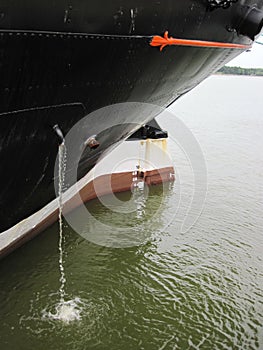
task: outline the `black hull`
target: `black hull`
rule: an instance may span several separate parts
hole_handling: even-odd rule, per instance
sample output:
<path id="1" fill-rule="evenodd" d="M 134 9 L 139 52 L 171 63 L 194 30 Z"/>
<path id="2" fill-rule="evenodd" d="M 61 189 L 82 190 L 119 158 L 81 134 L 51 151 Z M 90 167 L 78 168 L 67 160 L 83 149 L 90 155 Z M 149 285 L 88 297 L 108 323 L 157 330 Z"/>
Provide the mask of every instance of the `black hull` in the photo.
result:
<path id="1" fill-rule="evenodd" d="M 69 7 L 62 0 L 51 3 L 27 1 L 27 5 L 18 1 L 0 1 L 0 7 L 0 130 L 0 162 L 1 166 L 0 213 L 0 232 L 6 230 L 44 206 L 54 198 L 54 167 L 59 143 L 52 128 L 57 123 L 65 135 L 83 117 L 104 106 L 126 102 L 143 102 L 165 108 L 251 45 L 251 40 L 261 27 L 260 11 L 263 5 L 263 0 L 256 0 L 255 16 L 248 21 L 254 1 L 239 2 L 226 9 L 213 7 L 210 1 L 161 1 L 157 2 L 141 1 L 86 1 L 74 0 Z M 108 118 L 113 118 L 109 124 L 117 124 L 113 117 L 104 116 L 90 122 L 90 129 L 87 128 L 87 137 L 97 133 L 101 145 L 95 150 L 89 150 L 85 152 L 79 167 L 79 178 L 93 167 L 97 160 L 111 145 L 125 138 L 154 116 L 154 111 L 148 116 L 135 110 L 119 117 L 118 126 L 107 128 L 106 132 L 101 131 Z M 154 35 L 163 35 L 166 30 L 176 38 L 243 45 L 243 48 L 228 47 L 167 46 L 161 53 L 159 48 L 150 45 Z"/>

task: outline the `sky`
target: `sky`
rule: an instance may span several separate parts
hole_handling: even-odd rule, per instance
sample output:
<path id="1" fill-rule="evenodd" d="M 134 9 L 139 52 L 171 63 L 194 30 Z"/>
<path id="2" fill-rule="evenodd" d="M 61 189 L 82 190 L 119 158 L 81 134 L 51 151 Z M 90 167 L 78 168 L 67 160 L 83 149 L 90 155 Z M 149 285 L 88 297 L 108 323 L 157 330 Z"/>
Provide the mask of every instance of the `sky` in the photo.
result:
<path id="1" fill-rule="evenodd" d="M 249 52 L 245 52 L 240 55 L 236 58 L 228 63 L 227 66 L 239 66 L 245 68 L 263 68 L 263 45 L 258 44 L 254 43 L 252 48 Z M 259 42 L 263 42 L 262 37 L 260 37 Z"/>

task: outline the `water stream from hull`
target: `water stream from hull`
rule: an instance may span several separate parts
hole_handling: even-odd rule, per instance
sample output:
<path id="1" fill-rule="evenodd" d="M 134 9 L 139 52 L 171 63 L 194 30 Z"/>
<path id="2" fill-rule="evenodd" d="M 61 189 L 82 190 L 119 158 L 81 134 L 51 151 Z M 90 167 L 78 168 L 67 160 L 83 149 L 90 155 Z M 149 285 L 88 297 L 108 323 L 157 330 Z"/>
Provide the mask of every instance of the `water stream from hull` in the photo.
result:
<path id="1" fill-rule="evenodd" d="M 66 282 L 66 278 L 64 264 L 64 251 L 63 247 L 65 242 L 65 238 L 63 232 L 63 218 L 62 214 L 63 210 L 63 198 L 64 186 L 66 167 L 66 158 L 67 152 L 64 140 L 59 146 L 58 157 L 59 162 L 58 167 L 58 195 L 59 193 L 58 200 L 59 206 L 58 210 L 59 236 L 58 248 L 59 254 L 59 270 L 60 276 L 59 280 L 60 284 L 59 291 L 59 296 L 60 300 L 52 309 L 48 308 L 44 309 L 42 312 L 43 319 L 58 320 L 63 322 L 67 324 L 73 321 L 81 320 L 82 303 L 79 298 L 75 298 L 66 300 L 66 294 L 65 290 Z"/>
<path id="2" fill-rule="evenodd" d="M 58 196 L 59 204 L 59 255 L 59 259 L 60 281 L 60 287 L 59 291 L 60 297 L 60 302 L 63 304 L 65 301 L 65 289 L 66 279 L 63 262 L 63 242 L 64 238 L 63 233 L 63 219 L 62 215 L 63 207 L 63 187 L 65 178 L 66 164 L 66 147 L 64 142 L 59 145 L 59 198 Z"/>

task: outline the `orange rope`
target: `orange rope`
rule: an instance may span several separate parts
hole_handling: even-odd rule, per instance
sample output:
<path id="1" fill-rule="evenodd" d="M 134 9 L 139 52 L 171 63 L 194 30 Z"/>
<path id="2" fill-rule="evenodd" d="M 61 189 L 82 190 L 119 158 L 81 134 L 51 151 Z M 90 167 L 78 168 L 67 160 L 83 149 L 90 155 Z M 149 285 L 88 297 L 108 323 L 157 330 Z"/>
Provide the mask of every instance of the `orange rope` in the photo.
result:
<path id="1" fill-rule="evenodd" d="M 195 40 L 181 39 L 177 39 L 172 37 L 168 38 L 168 31 L 164 32 L 164 37 L 158 36 L 154 36 L 150 44 L 151 46 L 156 47 L 160 46 L 160 50 L 161 52 L 165 46 L 170 45 L 188 46 L 199 47 L 206 47 L 223 48 L 242 49 L 246 49 L 246 50 L 251 48 L 251 45 L 247 45 L 231 43 L 216 42 L 208 41 Z"/>

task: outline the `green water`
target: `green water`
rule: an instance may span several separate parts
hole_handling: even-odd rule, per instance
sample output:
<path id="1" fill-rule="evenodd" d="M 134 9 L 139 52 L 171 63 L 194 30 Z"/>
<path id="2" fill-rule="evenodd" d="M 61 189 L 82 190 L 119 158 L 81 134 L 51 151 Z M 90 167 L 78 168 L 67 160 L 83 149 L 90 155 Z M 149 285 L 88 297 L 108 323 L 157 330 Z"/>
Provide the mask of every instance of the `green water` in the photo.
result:
<path id="1" fill-rule="evenodd" d="M 193 183 L 190 168 L 178 147 L 171 143 L 171 153 L 180 176 L 182 198 L 179 211 L 175 216 L 175 207 L 178 201 L 178 190 L 176 184 L 152 187 L 148 195 L 142 190 L 137 193 L 137 211 L 129 215 L 117 213 L 105 207 L 97 200 L 88 204 L 89 211 L 99 220 L 103 220 L 111 226 L 140 227 L 144 220 L 151 218 L 150 232 L 145 235 L 145 242 L 136 247 L 118 249 L 102 247 L 87 241 L 64 224 L 64 265 L 66 278 L 65 299 L 71 300 L 78 317 L 75 321 L 67 323 L 54 319 L 55 307 L 59 301 L 60 275 L 58 263 L 58 224 L 52 227 L 35 239 L 0 262 L 0 350 L 45 349 L 247 349 L 263 349 L 263 230 L 262 205 L 263 185 L 262 177 L 263 121 L 262 78 L 232 77 L 213 77 L 184 99 L 173 109 L 192 131 L 202 147 L 208 170 L 208 191 L 202 214 L 195 225 L 183 234 L 179 228 L 190 200 Z M 166 129 L 172 129 L 173 122 L 169 118 L 162 123 Z M 125 193 L 118 196 L 121 201 L 128 201 L 131 195 Z M 87 230 L 91 229 L 87 223 Z"/>

